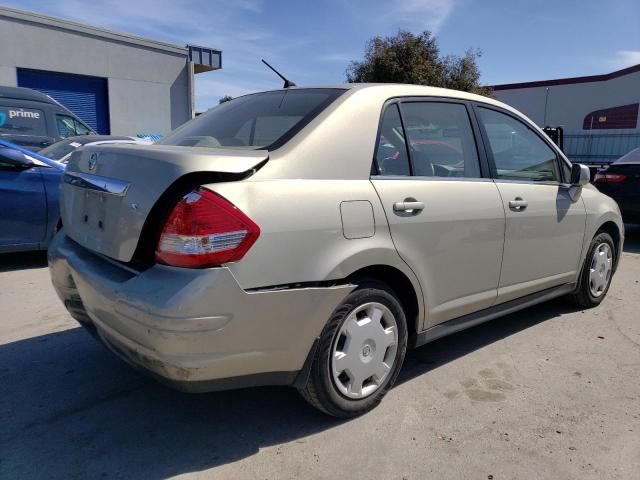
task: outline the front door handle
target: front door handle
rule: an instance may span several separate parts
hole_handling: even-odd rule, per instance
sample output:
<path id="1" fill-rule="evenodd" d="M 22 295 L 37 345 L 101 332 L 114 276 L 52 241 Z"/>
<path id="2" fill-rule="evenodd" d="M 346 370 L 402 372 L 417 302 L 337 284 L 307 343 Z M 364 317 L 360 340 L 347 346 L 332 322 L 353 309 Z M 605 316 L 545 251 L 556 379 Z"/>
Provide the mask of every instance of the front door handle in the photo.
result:
<path id="1" fill-rule="evenodd" d="M 403 212 L 420 211 L 424 209 L 425 207 L 424 203 L 419 201 L 404 201 L 402 202 L 396 202 L 393 206 L 393 210 L 397 212 Z"/>
<path id="2" fill-rule="evenodd" d="M 526 209 L 528 205 L 527 201 L 520 197 L 517 197 L 513 200 L 509 201 L 509 207 L 511 210 L 518 211 L 522 211 Z"/>

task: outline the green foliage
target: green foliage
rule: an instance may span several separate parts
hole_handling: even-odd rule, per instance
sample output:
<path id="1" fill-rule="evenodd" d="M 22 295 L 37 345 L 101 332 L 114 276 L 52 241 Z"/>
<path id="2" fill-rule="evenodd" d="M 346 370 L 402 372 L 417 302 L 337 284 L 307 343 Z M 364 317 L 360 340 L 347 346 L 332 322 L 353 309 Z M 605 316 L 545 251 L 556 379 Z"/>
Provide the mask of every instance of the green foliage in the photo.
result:
<path id="1" fill-rule="evenodd" d="M 346 71 L 347 81 L 354 83 L 401 83 L 425 85 L 461 90 L 486 95 L 492 94 L 490 88 L 480 85 L 480 72 L 476 60 L 482 55 L 479 50 L 469 49 L 462 57 L 454 55 L 441 56 L 437 40 L 428 30 L 417 35 L 401 29 L 396 36 L 384 37 L 376 36 L 367 43 L 364 59 L 360 61 L 352 61 Z"/>

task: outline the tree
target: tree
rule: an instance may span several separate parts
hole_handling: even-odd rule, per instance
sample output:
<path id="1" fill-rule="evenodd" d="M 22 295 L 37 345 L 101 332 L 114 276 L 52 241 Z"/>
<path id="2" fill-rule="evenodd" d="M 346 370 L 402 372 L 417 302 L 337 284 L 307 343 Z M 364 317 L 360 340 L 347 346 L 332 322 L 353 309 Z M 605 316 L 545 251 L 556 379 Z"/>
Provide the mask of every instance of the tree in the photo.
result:
<path id="1" fill-rule="evenodd" d="M 479 84 L 480 73 L 476 60 L 482 55 L 479 50 L 470 49 L 461 57 L 454 55 L 441 56 L 437 40 L 428 30 L 416 35 L 408 31 L 400 30 L 396 36 L 383 37 L 377 36 L 368 41 L 363 61 L 352 61 L 346 71 L 347 81 L 354 83 L 403 83 L 425 85 L 462 90 L 485 95 L 491 95 L 491 88 Z"/>
<path id="2" fill-rule="evenodd" d="M 234 99 L 233 98 L 233 97 L 229 95 L 223 95 L 219 100 L 219 104 L 221 104 L 227 102 Z"/>

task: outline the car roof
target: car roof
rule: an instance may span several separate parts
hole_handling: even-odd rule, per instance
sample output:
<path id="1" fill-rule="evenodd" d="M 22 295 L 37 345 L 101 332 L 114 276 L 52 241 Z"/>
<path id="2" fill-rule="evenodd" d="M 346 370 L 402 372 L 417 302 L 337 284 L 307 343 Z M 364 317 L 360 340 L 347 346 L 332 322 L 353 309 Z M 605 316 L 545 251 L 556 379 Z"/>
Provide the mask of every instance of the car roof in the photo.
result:
<path id="1" fill-rule="evenodd" d="M 429 86 L 410 84 L 388 83 L 344 83 L 340 84 L 327 84 L 321 85 L 299 86 L 270 90 L 274 91 L 300 90 L 313 89 L 337 89 L 346 90 L 354 92 L 368 90 L 376 93 L 378 97 L 385 97 L 389 98 L 398 97 L 423 96 L 449 98 L 480 102 L 503 108 L 518 114 L 522 116 L 522 113 L 517 111 L 512 107 L 491 97 L 480 95 L 458 90 Z"/>
<path id="2" fill-rule="evenodd" d="M 21 87 L 16 87 L 0 86 L 0 98 L 8 98 L 16 100 L 22 100 L 35 101 L 55 105 L 59 105 L 59 103 L 47 95 L 41 92 L 27 88 Z"/>

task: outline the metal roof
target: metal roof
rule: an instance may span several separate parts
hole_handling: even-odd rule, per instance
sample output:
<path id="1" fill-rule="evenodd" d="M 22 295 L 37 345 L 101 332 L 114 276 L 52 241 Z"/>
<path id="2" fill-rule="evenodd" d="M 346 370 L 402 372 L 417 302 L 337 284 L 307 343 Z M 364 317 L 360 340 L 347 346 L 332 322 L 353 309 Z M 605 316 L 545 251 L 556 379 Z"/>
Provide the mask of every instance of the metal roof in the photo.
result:
<path id="1" fill-rule="evenodd" d="M 609 80 L 620 77 L 640 71 L 640 63 L 626 68 L 605 74 L 554 79 L 516 83 L 502 84 L 491 86 L 492 90 L 504 90 L 525 88 L 542 87 L 561 85 L 596 82 Z"/>

